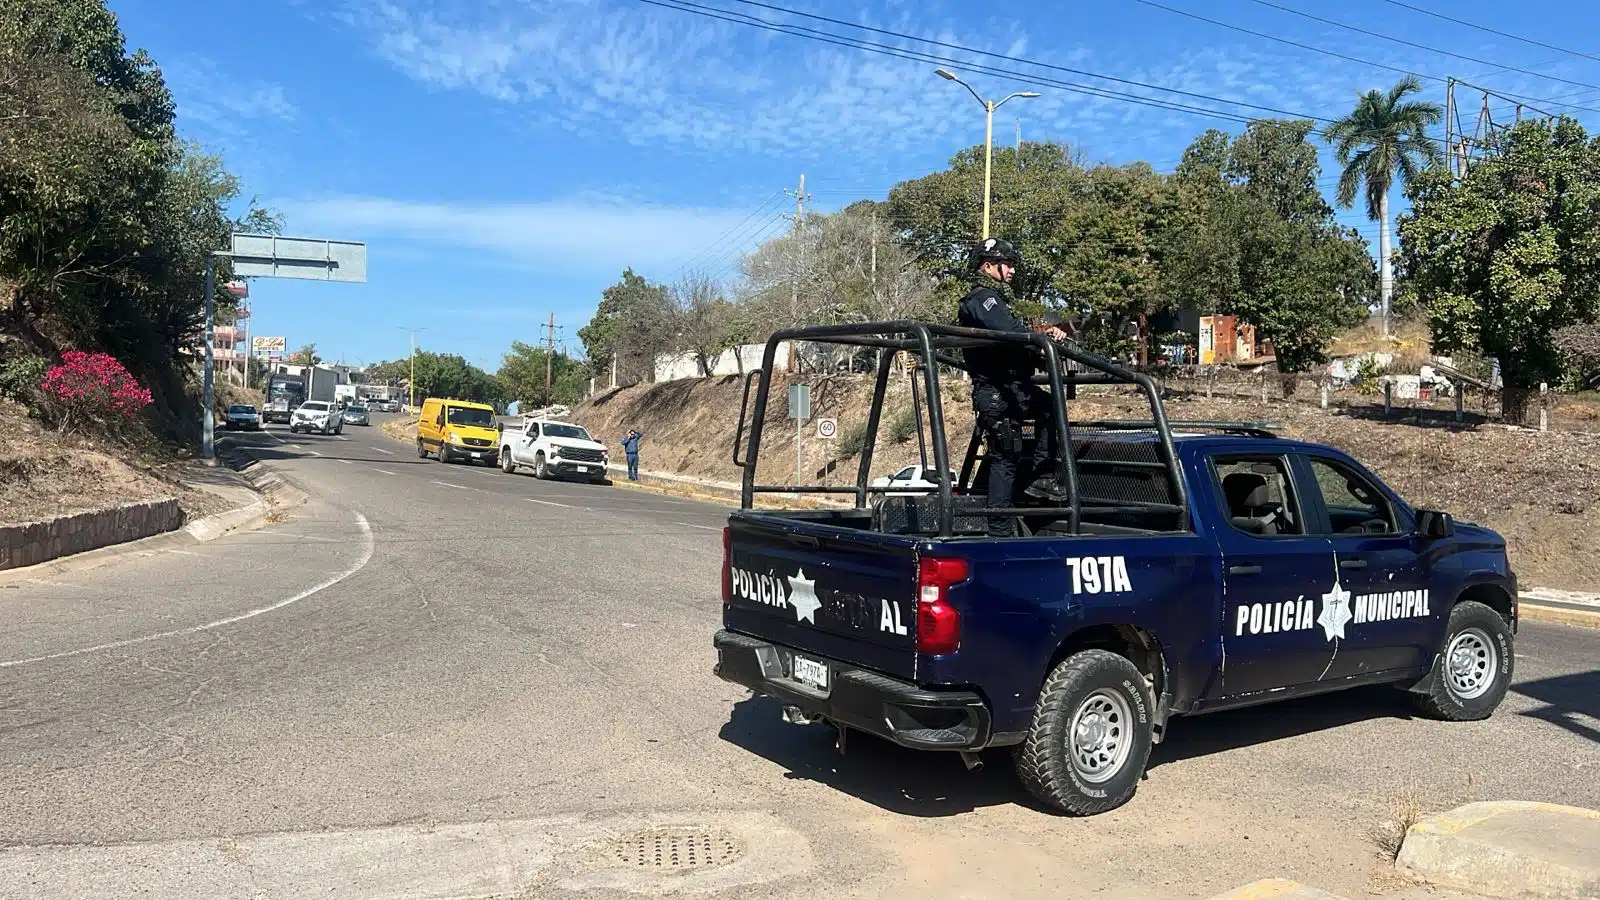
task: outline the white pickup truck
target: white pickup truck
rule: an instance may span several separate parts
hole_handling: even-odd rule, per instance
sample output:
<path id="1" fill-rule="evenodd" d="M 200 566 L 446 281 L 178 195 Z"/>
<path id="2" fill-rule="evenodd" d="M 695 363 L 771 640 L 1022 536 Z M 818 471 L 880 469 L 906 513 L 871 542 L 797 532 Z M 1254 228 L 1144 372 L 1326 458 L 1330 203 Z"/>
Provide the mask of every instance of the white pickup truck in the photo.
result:
<path id="1" fill-rule="evenodd" d="M 606 479 L 608 452 L 604 445 L 594 440 L 584 428 L 575 424 L 541 419 L 525 419 L 518 422 L 507 422 L 502 425 L 499 459 L 501 470 L 511 475 L 520 466 L 532 467 L 536 477 L 571 476 L 602 484 Z"/>

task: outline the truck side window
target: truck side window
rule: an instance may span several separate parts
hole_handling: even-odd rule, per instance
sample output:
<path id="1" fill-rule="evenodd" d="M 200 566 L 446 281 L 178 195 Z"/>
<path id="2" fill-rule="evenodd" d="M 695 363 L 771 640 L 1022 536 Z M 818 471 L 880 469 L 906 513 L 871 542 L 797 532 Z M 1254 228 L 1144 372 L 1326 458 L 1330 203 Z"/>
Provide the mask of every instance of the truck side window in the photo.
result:
<path id="1" fill-rule="evenodd" d="M 1266 537 L 1304 534 L 1301 512 L 1293 494 L 1286 460 L 1282 457 L 1230 457 L 1213 457 L 1212 466 L 1219 494 L 1231 527 L 1249 534 Z"/>
<path id="2" fill-rule="evenodd" d="M 1325 458 L 1310 455 L 1308 459 L 1326 508 L 1332 534 L 1393 534 L 1398 532 L 1393 511 L 1385 496 L 1363 476 L 1346 466 Z"/>

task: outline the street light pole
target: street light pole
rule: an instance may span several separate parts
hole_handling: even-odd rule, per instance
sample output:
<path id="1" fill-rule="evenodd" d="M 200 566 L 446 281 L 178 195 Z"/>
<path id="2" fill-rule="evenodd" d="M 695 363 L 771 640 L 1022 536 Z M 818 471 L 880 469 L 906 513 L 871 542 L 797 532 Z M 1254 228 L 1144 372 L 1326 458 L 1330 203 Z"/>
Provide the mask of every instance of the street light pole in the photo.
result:
<path id="1" fill-rule="evenodd" d="M 416 347 L 415 337 L 418 332 L 428 330 L 424 328 L 413 328 L 405 326 L 395 326 L 410 333 L 410 360 L 408 386 L 409 406 L 415 409 L 415 369 Z"/>
<path id="2" fill-rule="evenodd" d="M 963 85 L 985 109 L 986 120 L 982 229 L 981 238 L 986 239 L 990 236 L 990 221 L 992 170 L 992 131 L 994 111 L 1013 98 L 1030 99 L 1040 97 L 1039 93 L 1030 91 L 1014 92 L 997 101 L 988 101 L 978 94 L 971 86 L 946 69 L 936 69 L 936 74 L 945 79 Z"/>

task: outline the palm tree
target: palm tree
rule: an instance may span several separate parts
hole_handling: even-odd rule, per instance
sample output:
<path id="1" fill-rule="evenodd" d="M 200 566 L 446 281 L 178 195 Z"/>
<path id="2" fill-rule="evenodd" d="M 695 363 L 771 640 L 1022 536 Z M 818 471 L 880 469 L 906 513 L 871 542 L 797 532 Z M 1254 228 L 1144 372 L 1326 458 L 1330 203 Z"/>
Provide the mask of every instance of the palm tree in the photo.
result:
<path id="1" fill-rule="evenodd" d="M 1386 93 L 1374 89 L 1361 96 L 1352 112 L 1331 124 L 1324 133 L 1329 143 L 1334 145 L 1337 160 L 1343 168 L 1336 195 L 1339 206 L 1350 209 L 1364 181 L 1367 213 L 1380 224 L 1380 283 L 1384 330 L 1388 332 L 1392 282 L 1390 240 L 1389 195 L 1396 171 L 1405 186 L 1427 165 L 1439 165 L 1444 160 L 1435 142 L 1427 136 L 1426 129 L 1442 120 L 1444 111 L 1438 104 L 1422 101 L 1406 101 L 1407 96 L 1422 90 L 1418 78 L 1407 75 Z"/>

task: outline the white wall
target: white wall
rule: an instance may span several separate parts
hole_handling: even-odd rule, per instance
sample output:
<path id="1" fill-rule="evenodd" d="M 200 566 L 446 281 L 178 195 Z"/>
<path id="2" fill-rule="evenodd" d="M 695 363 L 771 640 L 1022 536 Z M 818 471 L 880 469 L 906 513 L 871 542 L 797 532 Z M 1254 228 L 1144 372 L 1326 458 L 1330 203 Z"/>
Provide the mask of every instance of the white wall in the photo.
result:
<path id="1" fill-rule="evenodd" d="M 761 366 L 766 344 L 748 344 L 724 351 L 711 361 L 711 376 L 739 375 L 741 360 L 745 373 Z M 696 360 L 690 353 L 661 354 L 655 358 L 655 381 L 660 382 L 704 377 Z M 789 342 L 779 342 L 773 367 L 776 372 L 786 372 L 789 358 Z"/>

